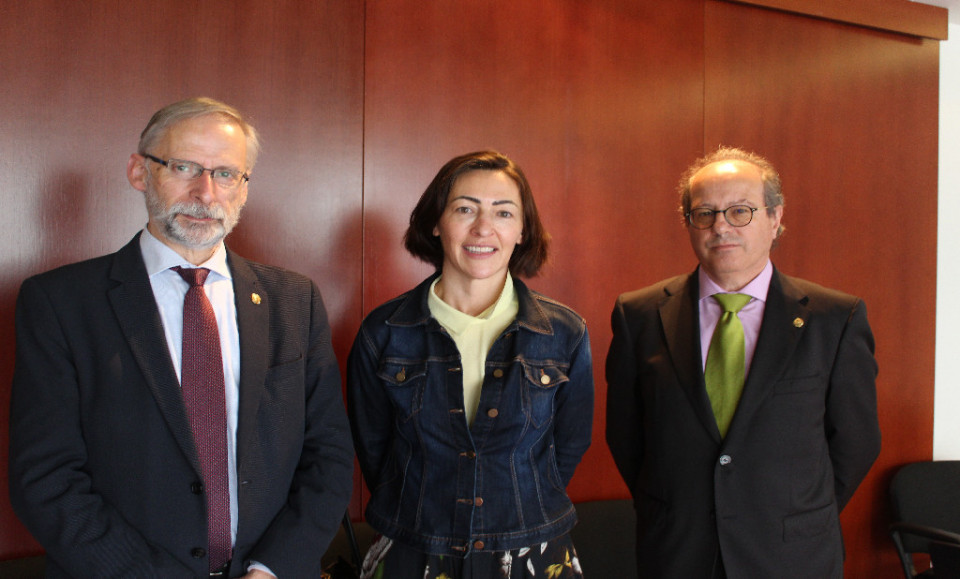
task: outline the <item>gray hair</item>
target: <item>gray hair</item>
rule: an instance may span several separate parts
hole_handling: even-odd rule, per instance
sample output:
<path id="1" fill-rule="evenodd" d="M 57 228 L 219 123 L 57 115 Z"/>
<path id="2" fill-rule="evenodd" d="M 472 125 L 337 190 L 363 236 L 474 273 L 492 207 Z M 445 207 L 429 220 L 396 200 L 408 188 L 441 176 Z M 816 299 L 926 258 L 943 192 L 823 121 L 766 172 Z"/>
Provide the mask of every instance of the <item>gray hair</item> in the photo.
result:
<path id="1" fill-rule="evenodd" d="M 741 161 L 753 165 L 760 171 L 764 198 L 764 204 L 767 208 L 767 212 L 772 218 L 775 214 L 775 208 L 785 204 L 782 188 L 781 178 L 772 163 L 758 154 L 734 147 L 725 147 L 721 146 L 715 151 L 699 159 L 686 169 L 681 177 L 678 188 L 680 199 L 680 213 L 685 216 L 691 209 L 691 179 L 703 168 L 714 163 L 728 161 Z M 777 239 L 783 234 L 785 227 L 781 224 L 777 233 Z"/>
<path id="2" fill-rule="evenodd" d="M 247 122 L 241 113 L 235 108 L 222 102 L 206 97 L 198 97 L 184 100 L 171 104 L 161 109 L 154 114 L 141 134 L 138 149 L 140 155 L 147 154 L 150 150 L 166 133 L 173 125 L 181 121 L 209 115 L 218 115 L 238 125 L 246 136 L 246 160 L 247 166 L 245 170 L 249 172 L 255 165 L 260 148 L 259 137 L 255 128 Z"/>

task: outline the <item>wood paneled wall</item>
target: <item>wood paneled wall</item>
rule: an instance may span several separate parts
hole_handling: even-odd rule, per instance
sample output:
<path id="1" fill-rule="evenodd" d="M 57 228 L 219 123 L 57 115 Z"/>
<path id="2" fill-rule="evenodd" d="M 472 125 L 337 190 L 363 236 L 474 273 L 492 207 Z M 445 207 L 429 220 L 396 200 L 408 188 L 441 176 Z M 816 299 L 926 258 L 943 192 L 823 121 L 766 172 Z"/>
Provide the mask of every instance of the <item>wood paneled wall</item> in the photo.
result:
<path id="1" fill-rule="evenodd" d="M 413 204 L 440 166 L 454 155 L 491 146 L 518 160 L 530 180 L 553 244 L 553 264 L 530 285 L 580 310 L 590 325 L 597 385 L 594 443 L 570 487 L 576 501 L 627 496 L 603 441 L 605 385 L 601 368 L 610 339 L 609 314 L 615 295 L 695 267 L 676 209 L 675 184 L 689 161 L 722 143 L 752 148 L 774 160 L 785 178 L 787 235 L 773 257 L 784 271 L 865 297 L 877 340 L 884 449 L 881 458 L 843 517 L 850 577 L 896 577 L 896 560 L 886 538 L 886 486 L 895 465 L 930 457 L 932 442 L 938 49 L 937 42 L 741 4 L 707 0 L 372 1 L 169 1 L 161 4 L 0 0 L 0 172 L 8 183 L 0 191 L 8 225 L 0 230 L 3 269 L 0 275 L 0 335 L 8 346 L 0 356 L 0 416 L 6 415 L 13 360 L 13 307 L 19 282 L 32 273 L 115 250 L 146 222 L 141 198 L 124 180 L 125 162 L 151 112 L 176 99 L 203 94 L 231 102 L 252 116 L 265 141 L 243 221 L 228 243 L 246 257 L 303 271 L 319 282 L 330 310 L 337 354 L 343 362 L 364 313 L 412 286 L 431 271 L 405 254 L 400 240 Z M 6 499 L 6 479 L 0 476 L 0 560 L 40 550 L 16 520 Z M 0 473 L 6 470 L 6 428 L 0 428 Z M 358 480 L 352 509 L 359 516 L 365 494 Z"/>

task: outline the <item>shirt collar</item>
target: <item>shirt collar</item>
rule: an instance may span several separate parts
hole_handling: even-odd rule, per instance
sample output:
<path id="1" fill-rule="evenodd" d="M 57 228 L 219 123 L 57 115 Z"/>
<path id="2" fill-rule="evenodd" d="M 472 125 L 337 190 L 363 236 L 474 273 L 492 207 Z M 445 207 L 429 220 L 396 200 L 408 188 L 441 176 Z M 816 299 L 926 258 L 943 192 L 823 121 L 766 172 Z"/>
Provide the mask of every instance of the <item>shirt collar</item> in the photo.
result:
<path id="1" fill-rule="evenodd" d="M 140 238 L 140 247 L 147 273 L 151 277 L 177 266 L 186 268 L 203 267 L 225 279 L 232 279 L 227 262 L 227 255 L 224 243 L 222 241 L 218 244 L 215 252 L 208 260 L 198 266 L 193 265 L 187 261 L 175 251 L 152 235 L 147 228 L 144 228 Z"/>
<path id="2" fill-rule="evenodd" d="M 757 276 L 741 289 L 733 293 L 739 293 L 749 295 L 753 298 L 762 302 L 766 301 L 770 283 L 772 279 L 773 269 L 772 262 L 768 259 L 767 263 L 763 270 Z M 717 293 L 729 293 L 712 280 L 702 268 L 698 268 L 699 284 L 699 299 L 703 300 Z"/>
<path id="3" fill-rule="evenodd" d="M 428 302 L 431 309 L 437 308 L 442 314 L 444 318 L 457 326 L 455 329 L 458 333 L 463 331 L 468 325 L 496 318 L 504 314 L 517 300 L 512 277 L 508 271 L 504 286 L 496 302 L 478 315 L 474 316 L 464 313 L 451 306 L 436 296 L 435 287 L 441 278 L 437 277 L 429 287 Z"/>

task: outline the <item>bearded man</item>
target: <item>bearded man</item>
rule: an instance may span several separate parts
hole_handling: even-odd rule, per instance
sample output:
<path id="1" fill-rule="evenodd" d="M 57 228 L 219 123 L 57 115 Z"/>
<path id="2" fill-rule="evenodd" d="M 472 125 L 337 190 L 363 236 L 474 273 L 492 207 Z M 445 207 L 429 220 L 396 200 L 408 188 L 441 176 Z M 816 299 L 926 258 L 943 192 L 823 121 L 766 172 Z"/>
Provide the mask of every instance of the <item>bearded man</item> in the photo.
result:
<path id="1" fill-rule="evenodd" d="M 336 531 L 351 493 L 353 452 L 325 308 L 316 284 L 299 274 L 245 260 L 226 248 L 223 241 L 238 221 L 259 147 L 256 131 L 233 106 L 200 97 L 169 105 L 153 115 L 127 165 L 128 180 L 146 199 L 148 225 L 117 253 L 66 266 L 29 278 L 22 285 L 16 307 L 17 349 L 11 403 L 10 494 L 15 511 L 47 552 L 47 577 L 319 577 L 320 558 Z"/>

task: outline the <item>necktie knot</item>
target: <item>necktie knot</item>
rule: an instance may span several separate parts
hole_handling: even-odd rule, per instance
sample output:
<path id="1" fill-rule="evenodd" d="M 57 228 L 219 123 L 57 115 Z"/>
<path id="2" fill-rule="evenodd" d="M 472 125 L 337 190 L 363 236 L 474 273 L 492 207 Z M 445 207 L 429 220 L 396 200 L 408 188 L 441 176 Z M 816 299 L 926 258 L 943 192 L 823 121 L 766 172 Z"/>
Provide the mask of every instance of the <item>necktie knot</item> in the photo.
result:
<path id="1" fill-rule="evenodd" d="M 719 293 L 711 295 L 719 304 L 725 313 L 738 313 L 750 301 L 751 296 L 745 294 L 731 293 Z"/>
<path id="2" fill-rule="evenodd" d="M 191 287 L 202 287 L 210 271 L 208 268 L 185 268 L 178 266 L 173 268 Z"/>

